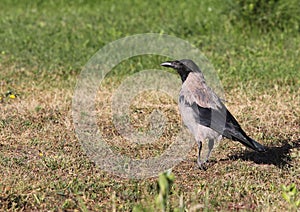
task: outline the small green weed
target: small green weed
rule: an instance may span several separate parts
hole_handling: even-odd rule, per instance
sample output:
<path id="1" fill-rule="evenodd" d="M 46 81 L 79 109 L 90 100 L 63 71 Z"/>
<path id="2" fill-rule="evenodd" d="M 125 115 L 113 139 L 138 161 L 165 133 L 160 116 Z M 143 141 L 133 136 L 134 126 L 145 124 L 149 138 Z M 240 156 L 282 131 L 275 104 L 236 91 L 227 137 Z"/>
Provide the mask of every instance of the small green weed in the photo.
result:
<path id="1" fill-rule="evenodd" d="M 296 185 L 293 183 L 288 186 L 283 185 L 282 187 L 283 191 L 282 196 L 290 205 L 291 209 L 296 211 L 299 207 L 300 209 L 300 202 L 299 191 L 297 189 Z"/>
<path id="2" fill-rule="evenodd" d="M 159 189 L 159 193 L 156 199 L 157 206 L 163 211 L 166 211 L 168 208 L 168 198 L 171 188 L 172 185 L 174 181 L 174 176 L 171 171 L 169 171 L 167 172 L 161 173 L 159 176 L 158 183 Z"/>

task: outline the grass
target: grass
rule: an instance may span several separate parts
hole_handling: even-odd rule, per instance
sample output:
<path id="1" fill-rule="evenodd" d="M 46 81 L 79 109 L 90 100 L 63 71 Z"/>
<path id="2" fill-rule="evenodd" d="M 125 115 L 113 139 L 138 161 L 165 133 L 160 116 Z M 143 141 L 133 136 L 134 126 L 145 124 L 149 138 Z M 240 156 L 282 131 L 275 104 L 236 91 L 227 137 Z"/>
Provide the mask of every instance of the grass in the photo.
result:
<path id="1" fill-rule="evenodd" d="M 157 194 L 157 178 L 137 180 L 120 178 L 98 168 L 84 153 L 75 135 L 72 117 L 72 98 L 78 75 L 90 57 L 106 44 L 122 37 L 138 33 L 153 32 L 170 34 L 186 40 L 199 47 L 214 65 L 224 87 L 228 108 L 237 118 L 249 135 L 271 148 L 265 155 L 256 154 L 236 143 L 225 140 L 215 150 L 208 171 L 195 170 L 196 146 L 188 155 L 187 159 L 173 168 L 175 178 L 169 194 L 169 209 L 179 208 L 181 198 L 186 209 L 191 211 L 202 210 L 211 211 L 220 210 L 225 211 L 232 210 L 279 211 L 296 209 L 284 199 L 282 186 L 288 186 L 294 184 L 300 190 L 300 154 L 299 150 L 300 106 L 299 86 L 300 82 L 300 66 L 299 57 L 300 37 L 297 31 L 284 31 L 275 28 L 265 33 L 254 27 L 245 27 L 232 16 L 229 1 L 188 1 L 180 3 L 155 1 L 151 3 L 137 1 L 75 1 L 71 3 L 67 1 L 0 1 L 1 15 L 0 26 L 0 151 L 0 210 L 83 210 L 109 210 L 128 211 L 139 205 L 146 208 L 154 208 Z M 133 124 L 136 129 L 149 129 L 144 121 L 153 109 L 158 109 L 165 113 L 168 119 L 165 130 L 158 141 L 147 145 L 133 145 L 125 140 L 113 127 L 111 119 L 111 96 L 125 77 L 144 69 L 159 69 L 159 63 L 167 58 L 150 55 L 132 58 L 123 62 L 113 71 L 97 94 L 98 125 L 108 143 L 113 146 L 115 151 L 136 158 L 145 158 L 155 155 L 160 155 L 168 146 L 181 125 L 179 113 L 176 103 L 169 97 L 162 93 L 150 92 L 142 93 L 134 99 L 130 108 Z"/>

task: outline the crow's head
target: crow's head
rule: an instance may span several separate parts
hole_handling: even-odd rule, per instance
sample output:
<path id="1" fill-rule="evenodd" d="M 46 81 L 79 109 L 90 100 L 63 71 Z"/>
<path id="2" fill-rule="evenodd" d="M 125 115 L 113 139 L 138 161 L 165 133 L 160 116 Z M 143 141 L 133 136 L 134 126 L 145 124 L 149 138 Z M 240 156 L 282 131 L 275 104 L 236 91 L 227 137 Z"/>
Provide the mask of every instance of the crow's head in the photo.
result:
<path id="1" fill-rule="evenodd" d="M 189 74 L 189 73 L 194 72 L 200 72 L 200 70 L 198 66 L 191 60 L 187 59 L 181 59 L 183 60 L 167 61 L 161 64 L 161 66 L 173 68 L 173 69 L 177 70 L 177 71 L 181 77 L 183 83 L 185 81 Z"/>

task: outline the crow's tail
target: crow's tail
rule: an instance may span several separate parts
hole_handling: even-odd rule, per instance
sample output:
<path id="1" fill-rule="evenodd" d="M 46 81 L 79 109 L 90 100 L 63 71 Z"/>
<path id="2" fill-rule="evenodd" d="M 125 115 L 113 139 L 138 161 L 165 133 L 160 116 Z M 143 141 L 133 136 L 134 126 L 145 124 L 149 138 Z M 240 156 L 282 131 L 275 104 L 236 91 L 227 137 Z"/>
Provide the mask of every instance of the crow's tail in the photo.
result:
<path id="1" fill-rule="evenodd" d="M 249 147 L 256 151 L 260 152 L 264 152 L 266 151 L 266 147 L 257 142 L 253 139 L 247 136 L 247 138 L 248 142 L 252 145 L 250 146 Z"/>
<path id="2" fill-rule="evenodd" d="M 241 135 L 232 137 L 232 139 L 238 141 L 244 145 L 258 152 L 265 152 L 267 151 L 266 147 L 262 145 L 256 141 L 245 134 L 243 135 Z"/>

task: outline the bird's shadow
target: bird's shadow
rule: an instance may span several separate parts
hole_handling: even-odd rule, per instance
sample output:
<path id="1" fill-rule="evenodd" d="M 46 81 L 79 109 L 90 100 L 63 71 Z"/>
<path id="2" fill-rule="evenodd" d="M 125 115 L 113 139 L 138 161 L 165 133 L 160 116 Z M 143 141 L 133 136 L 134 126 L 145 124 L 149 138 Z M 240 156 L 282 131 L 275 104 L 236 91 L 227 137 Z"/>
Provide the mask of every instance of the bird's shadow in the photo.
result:
<path id="1" fill-rule="evenodd" d="M 257 164 L 261 164 L 274 165 L 279 168 L 283 169 L 284 168 L 289 168 L 292 166 L 291 163 L 292 159 L 290 155 L 291 150 L 295 148 L 300 148 L 300 139 L 297 140 L 293 141 L 281 141 L 281 145 L 278 147 L 268 147 L 268 149 L 265 153 L 261 153 L 250 151 L 245 151 L 245 152 L 229 156 L 230 161 L 231 160 L 236 160 L 240 159 L 246 161 L 252 161 Z"/>

